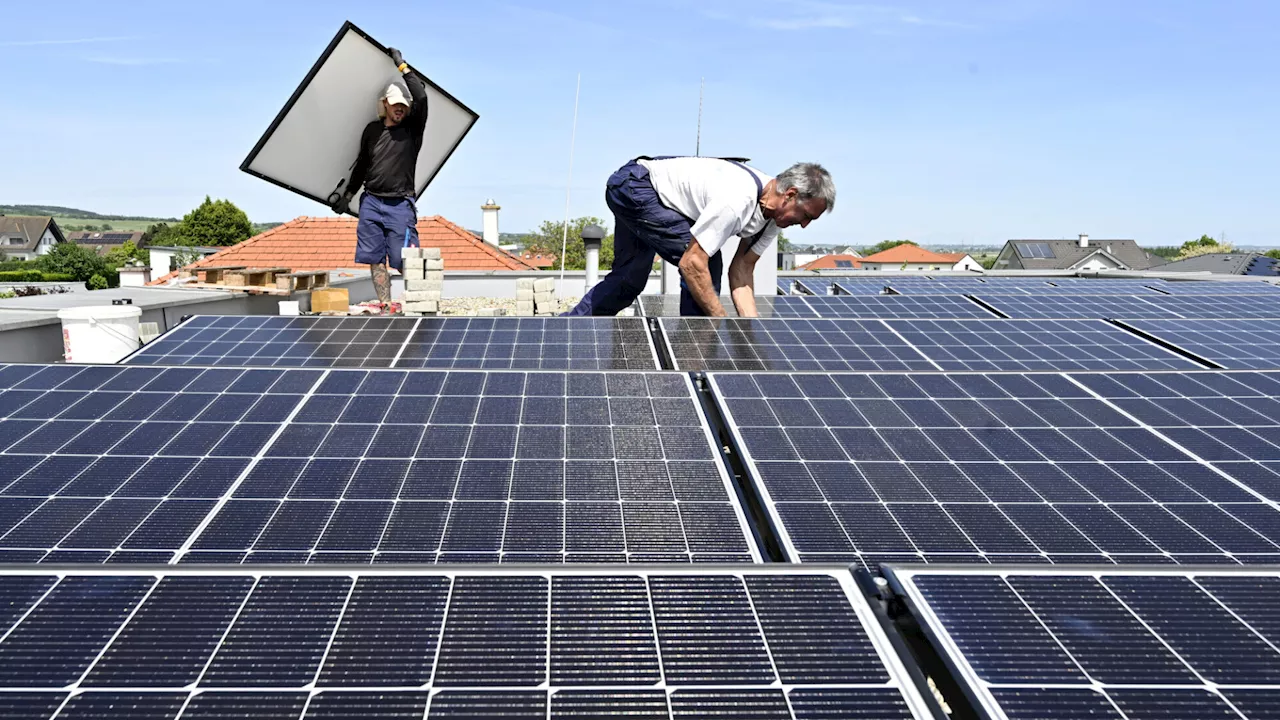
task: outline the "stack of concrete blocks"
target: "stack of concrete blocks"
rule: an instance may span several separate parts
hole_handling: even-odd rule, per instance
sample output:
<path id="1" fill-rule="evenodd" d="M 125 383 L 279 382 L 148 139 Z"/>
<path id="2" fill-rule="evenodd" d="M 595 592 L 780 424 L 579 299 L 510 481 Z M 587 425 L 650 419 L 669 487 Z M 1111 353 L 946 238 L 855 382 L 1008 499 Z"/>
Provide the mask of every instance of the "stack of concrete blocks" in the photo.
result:
<path id="1" fill-rule="evenodd" d="M 407 316 L 436 315 L 439 311 L 443 281 L 443 262 L 439 248 L 403 248 L 403 273 L 405 285 L 405 292 L 402 299 L 402 310 Z"/>
<path id="2" fill-rule="evenodd" d="M 521 278 L 517 280 L 516 297 L 516 305 L 513 314 L 517 316 L 534 316 L 534 290 L 535 280 L 532 278 Z"/>
<path id="3" fill-rule="evenodd" d="M 533 288 L 534 311 L 537 316 L 553 316 L 559 314 L 559 305 L 555 295 L 555 278 L 540 278 L 534 281 Z"/>

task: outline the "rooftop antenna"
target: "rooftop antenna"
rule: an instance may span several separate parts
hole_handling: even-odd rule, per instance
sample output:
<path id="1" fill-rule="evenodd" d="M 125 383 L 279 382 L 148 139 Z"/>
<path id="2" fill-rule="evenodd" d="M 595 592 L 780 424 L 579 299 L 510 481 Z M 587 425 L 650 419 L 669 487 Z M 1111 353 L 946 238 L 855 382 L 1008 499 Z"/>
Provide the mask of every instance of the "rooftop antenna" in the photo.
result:
<path id="1" fill-rule="evenodd" d="M 700 80 L 699 104 L 698 111 L 697 135 L 695 155 L 700 157 L 700 135 L 703 104 L 703 97 L 705 85 L 705 79 L 703 76 Z"/>
<path id="2" fill-rule="evenodd" d="M 568 182 L 566 189 L 566 203 L 562 239 L 560 286 L 562 293 L 564 288 L 565 266 L 565 258 L 567 251 L 567 237 L 570 207 L 570 201 L 574 147 L 576 139 L 576 128 L 580 90 L 581 73 L 579 72 L 577 78 L 577 83 L 575 91 L 575 96 L 573 120 L 569 158 Z"/>

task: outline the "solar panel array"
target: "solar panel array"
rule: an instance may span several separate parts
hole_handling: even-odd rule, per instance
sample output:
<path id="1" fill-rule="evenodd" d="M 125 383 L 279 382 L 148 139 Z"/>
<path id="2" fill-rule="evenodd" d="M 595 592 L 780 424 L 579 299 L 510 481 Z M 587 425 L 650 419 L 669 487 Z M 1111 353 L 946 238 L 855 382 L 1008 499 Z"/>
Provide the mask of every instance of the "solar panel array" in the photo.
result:
<path id="1" fill-rule="evenodd" d="M 794 320 L 663 318 L 660 323 L 675 369 L 727 371 L 919 371 L 942 370 L 995 371 L 1197 369 L 1205 366 L 1102 320 L 1017 321 L 1013 320 Z"/>
<path id="2" fill-rule="evenodd" d="M 973 704 L 987 717 L 1017 720 L 1032 718 L 1169 719 L 1246 718 L 1265 720 L 1275 717 L 1280 701 L 1280 638 L 1275 620 L 1275 599 L 1280 593 L 1280 574 L 1274 569 L 1131 570 L 1127 569 L 889 568 L 890 581 L 920 619 L 936 651 L 950 664 Z"/>
<path id="3" fill-rule="evenodd" d="M 804 298 L 822 318 L 926 318 L 930 319 L 947 318 L 992 318 L 992 313 L 962 296 L 956 295 L 926 295 L 917 296 L 905 295 L 893 296 L 838 295 L 821 297 L 810 297 Z"/>
<path id="4" fill-rule="evenodd" d="M 931 715 L 866 603 L 842 569 L 747 568 L 701 571 L 572 571 L 430 570 L 203 571 L 199 570 L 4 571 L 0 653 L 0 705 L 6 718 L 438 718 L 702 717 L 775 718 L 866 717 L 926 720 Z"/>
<path id="5" fill-rule="evenodd" d="M 1157 296 L 1144 297 L 1124 295 L 1030 295 L 1025 297 L 1010 295 L 986 295 L 976 292 L 975 297 L 1007 317 L 1017 319 L 1104 319 L 1123 318 L 1140 319 L 1181 317 L 1172 309 L 1153 304 Z"/>
<path id="6" fill-rule="evenodd" d="M 804 562 L 857 562 L 873 567 L 882 562 L 1280 563 L 1280 510 L 1244 482 L 1211 466 L 1211 461 L 1262 461 L 1274 458 L 1280 449 L 1245 431 L 1156 428 L 1089 387 L 1110 382 L 1111 375 L 1021 374 L 981 375 L 713 374 L 710 379 L 789 557 Z M 1199 384 L 1207 394 L 1220 374 L 1115 375 L 1119 378 L 1167 378 L 1176 385 Z M 1231 455 L 1209 453 L 1217 436 L 1234 440 Z"/>
<path id="7" fill-rule="evenodd" d="M 421 318 L 306 316 L 193 316 L 125 360 L 130 365 L 192 365 L 288 367 L 366 367 L 615 370 L 658 369 L 656 354 L 641 318 L 504 318 L 436 317 Z"/>
<path id="8" fill-rule="evenodd" d="M 242 370 L 238 369 L 6 366 L 0 374 L 0 558 L 10 561 L 179 562 L 752 562 L 759 558 L 687 375 L 622 373 Z"/>
<path id="9" fill-rule="evenodd" d="M 804 297 L 792 296 L 759 296 L 755 298 L 756 307 L 760 317 L 801 318 L 816 318 L 817 314 L 805 301 Z M 636 303 L 641 315 L 648 317 L 672 317 L 680 315 L 680 295 L 642 295 Z M 725 295 L 719 298 L 728 318 L 737 316 L 736 308 L 731 299 Z"/>

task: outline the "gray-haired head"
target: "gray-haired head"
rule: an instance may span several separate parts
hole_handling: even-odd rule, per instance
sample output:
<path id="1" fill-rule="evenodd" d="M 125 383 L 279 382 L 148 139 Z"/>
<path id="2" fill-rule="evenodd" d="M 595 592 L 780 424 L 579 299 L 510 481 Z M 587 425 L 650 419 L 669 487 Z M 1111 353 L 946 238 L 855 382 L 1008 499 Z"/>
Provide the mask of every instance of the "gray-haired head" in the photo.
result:
<path id="1" fill-rule="evenodd" d="M 836 189 L 830 173 L 818 163 L 795 163 L 776 177 L 777 189 L 781 193 L 792 188 L 796 188 L 798 197 L 801 201 L 820 197 L 825 201 L 827 214 L 833 210 L 836 197 Z"/>

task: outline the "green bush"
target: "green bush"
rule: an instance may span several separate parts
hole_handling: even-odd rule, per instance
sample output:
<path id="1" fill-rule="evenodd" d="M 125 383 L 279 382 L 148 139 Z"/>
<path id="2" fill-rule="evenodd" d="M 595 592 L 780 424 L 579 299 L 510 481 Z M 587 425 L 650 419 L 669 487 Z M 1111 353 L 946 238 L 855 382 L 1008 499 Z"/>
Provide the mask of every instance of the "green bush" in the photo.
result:
<path id="1" fill-rule="evenodd" d="M 87 290 L 97 290 L 106 289 L 108 286 L 108 282 L 106 278 L 100 274 L 93 274 L 86 283 Z"/>
<path id="2" fill-rule="evenodd" d="M 41 273 L 43 282 L 65 282 L 74 281 L 75 277 L 69 273 L 56 273 L 44 272 L 46 273 Z"/>
<path id="3" fill-rule="evenodd" d="M 0 282 L 40 282 L 44 280 L 44 273 L 38 270 L 16 270 L 0 272 Z"/>

